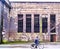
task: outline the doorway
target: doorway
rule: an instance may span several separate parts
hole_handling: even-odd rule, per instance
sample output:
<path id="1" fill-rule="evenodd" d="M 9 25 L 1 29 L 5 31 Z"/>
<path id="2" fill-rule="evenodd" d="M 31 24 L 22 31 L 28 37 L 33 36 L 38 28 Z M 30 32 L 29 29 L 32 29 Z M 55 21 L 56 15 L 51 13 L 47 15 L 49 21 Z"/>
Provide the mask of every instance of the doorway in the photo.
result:
<path id="1" fill-rule="evenodd" d="M 51 36 L 50 34 L 50 42 L 56 42 L 56 34 L 52 34 Z"/>

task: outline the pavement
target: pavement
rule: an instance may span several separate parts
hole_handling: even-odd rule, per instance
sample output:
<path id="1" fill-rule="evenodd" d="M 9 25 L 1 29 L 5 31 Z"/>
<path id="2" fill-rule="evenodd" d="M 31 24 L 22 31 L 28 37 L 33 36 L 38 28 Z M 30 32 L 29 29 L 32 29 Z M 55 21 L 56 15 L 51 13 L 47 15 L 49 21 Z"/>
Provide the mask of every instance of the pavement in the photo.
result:
<path id="1" fill-rule="evenodd" d="M 33 43 L 29 43 L 25 44 L 1 44 L 0 47 L 2 49 L 2 48 L 4 49 L 7 48 L 5 49 L 9 48 L 13 48 L 26 49 L 31 49 L 31 44 Z M 39 45 L 40 49 L 60 49 L 60 43 L 42 43 Z"/>

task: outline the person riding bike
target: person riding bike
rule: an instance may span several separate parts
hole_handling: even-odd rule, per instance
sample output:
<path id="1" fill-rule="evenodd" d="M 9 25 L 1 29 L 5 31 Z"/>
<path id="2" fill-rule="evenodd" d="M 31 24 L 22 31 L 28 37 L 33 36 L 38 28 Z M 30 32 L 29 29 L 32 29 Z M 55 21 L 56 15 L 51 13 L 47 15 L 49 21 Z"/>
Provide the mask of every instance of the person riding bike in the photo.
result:
<path id="1" fill-rule="evenodd" d="M 34 42 L 36 46 L 35 47 L 36 49 L 39 44 L 39 40 L 38 36 L 37 36 Z"/>

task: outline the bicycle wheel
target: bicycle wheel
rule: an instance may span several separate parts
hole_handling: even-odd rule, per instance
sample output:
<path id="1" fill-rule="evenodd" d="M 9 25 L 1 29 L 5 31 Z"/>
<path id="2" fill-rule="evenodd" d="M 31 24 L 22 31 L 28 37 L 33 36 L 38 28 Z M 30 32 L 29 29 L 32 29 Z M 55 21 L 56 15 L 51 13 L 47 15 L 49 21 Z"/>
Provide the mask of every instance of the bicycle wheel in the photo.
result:
<path id="1" fill-rule="evenodd" d="M 44 45 L 39 45 L 39 49 L 44 49 Z"/>
<path id="2" fill-rule="evenodd" d="M 35 44 L 31 44 L 31 49 L 35 49 Z"/>

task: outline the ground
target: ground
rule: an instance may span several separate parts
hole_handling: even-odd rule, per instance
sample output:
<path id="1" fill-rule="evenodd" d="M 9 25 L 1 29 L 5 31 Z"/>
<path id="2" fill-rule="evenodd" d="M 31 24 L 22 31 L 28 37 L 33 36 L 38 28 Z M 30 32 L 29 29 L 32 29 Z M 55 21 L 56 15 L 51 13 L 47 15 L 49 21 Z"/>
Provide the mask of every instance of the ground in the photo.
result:
<path id="1" fill-rule="evenodd" d="M 4 48 L 8 49 L 12 48 L 13 49 L 14 48 L 15 49 L 19 48 L 17 49 L 31 49 L 31 44 L 5 44 L 3 45 L 4 44 L 0 45 L 0 48 L 2 49 L 6 49 Z M 38 46 L 41 48 L 39 49 L 60 49 L 60 44 L 42 44 Z"/>

